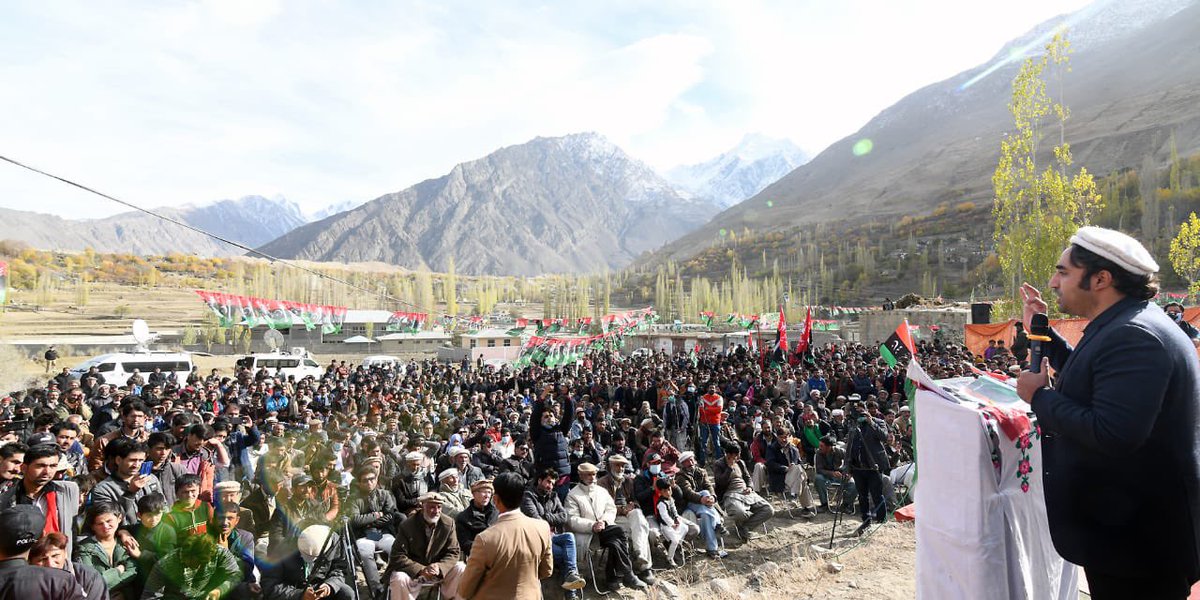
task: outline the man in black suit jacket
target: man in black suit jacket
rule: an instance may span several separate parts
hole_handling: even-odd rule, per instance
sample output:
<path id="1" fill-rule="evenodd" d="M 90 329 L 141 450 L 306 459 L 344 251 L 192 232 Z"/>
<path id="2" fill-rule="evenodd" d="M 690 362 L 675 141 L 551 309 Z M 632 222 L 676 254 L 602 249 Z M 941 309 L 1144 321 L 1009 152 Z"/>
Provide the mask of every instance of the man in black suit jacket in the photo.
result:
<path id="1" fill-rule="evenodd" d="M 1052 388 L 1043 367 L 1041 373 L 1024 372 L 1018 380 L 1018 394 L 1033 407 L 1042 430 L 1043 476 L 1049 528 L 1056 549 L 1066 560 L 1084 567 L 1093 598 L 1186 598 L 1191 584 L 1200 579 L 1200 371 L 1195 350 L 1181 330 L 1150 300 L 1157 292 L 1156 263 L 1136 240 L 1114 231 L 1085 226 L 1061 255 L 1050 283 L 1062 312 L 1091 319 L 1077 347 L 1073 348 L 1054 332 L 1045 344 L 1046 363 L 1058 373 Z M 1046 304 L 1036 289 L 1026 283 L 1023 287 L 1025 329 L 1034 314 L 1046 311 Z"/>

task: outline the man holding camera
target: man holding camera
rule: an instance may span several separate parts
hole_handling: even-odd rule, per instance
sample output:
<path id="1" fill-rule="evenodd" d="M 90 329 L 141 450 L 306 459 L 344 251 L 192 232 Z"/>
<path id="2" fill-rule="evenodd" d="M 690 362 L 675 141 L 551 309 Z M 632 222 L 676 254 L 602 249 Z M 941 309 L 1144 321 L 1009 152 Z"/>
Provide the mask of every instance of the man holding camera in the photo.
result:
<path id="1" fill-rule="evenodd" d="M 872 522 L 883 523 L 886 519 L 887 505 L 884 499 L 882 473 L 889 468 L 886 447 L 887 433 L 882 421 L 870 416 L 860 403 L 850 404 L 851 417 L 847 442 L 848 463 L 857 487 L 862 523 L 854 535 L 862 535 L 870 526 Z"/>

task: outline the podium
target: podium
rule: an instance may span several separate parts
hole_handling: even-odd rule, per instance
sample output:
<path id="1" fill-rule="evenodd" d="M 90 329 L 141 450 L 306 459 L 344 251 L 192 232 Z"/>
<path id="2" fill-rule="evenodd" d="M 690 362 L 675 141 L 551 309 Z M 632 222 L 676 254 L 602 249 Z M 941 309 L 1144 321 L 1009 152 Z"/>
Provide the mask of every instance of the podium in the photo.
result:
<path id="1" fill-rule="evenodd" d="M 916 399 L 917 490 L 915 496 L 917 598 L 927 600 L 962 599 L 1078 600 L 1077 567 L 1063 560 L 1054 549 L 1047 524 L 1042 484 L 1040 435 L 1035 422 L 1030 420 L 1027 407 L 1006 384 L 985 378 L 931 381 L 914 362 L 909 368 L 909 377 L 920 384 Z"/>

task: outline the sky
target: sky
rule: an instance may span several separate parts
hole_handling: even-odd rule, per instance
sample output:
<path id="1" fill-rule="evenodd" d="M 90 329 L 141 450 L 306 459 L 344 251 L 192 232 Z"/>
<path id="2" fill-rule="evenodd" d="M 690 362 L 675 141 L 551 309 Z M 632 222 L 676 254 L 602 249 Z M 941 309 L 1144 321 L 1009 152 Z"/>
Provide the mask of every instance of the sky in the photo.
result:
<path id="1" fill-rule="evenodd" d="M 247 195 L 284 196 L 311 212 L 344 201 L 365 201 L 444 174 L 456 164 L 538 137 L 594 130 L 658 170 L 707 160 L 732 147 L 749 131 L 792 140 L 811 156 L 859 129 L 876 114 L 911 92 L 990 60 L 1003 45 L 1048 18 L 1079 9 L 1089 0 L 1018 0 L 977 2 L 922 0 L 553 1 L 441 1 L 225 0 L 113 2 L 18 0 L 7 2 L 0 24 L 0 154 L 145 207 L 203 204 Z M 51 213 L 73 218 L 98 218 L 127 208 L 0 162 L 0 207 Z"/>

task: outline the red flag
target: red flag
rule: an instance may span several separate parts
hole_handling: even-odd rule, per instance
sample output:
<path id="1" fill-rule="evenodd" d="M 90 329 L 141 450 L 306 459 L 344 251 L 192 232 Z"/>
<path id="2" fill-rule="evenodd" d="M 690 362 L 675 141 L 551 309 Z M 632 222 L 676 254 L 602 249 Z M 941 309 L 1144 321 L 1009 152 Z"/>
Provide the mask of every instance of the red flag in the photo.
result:
<path id="1" fill-rule="evenodd" d="M 812 317 L 811 306 L 807 311 L 805 322 L 803 328 L 800 332 L 795 351 L 796 354 L 801 354 L 807 352 L 811 345 L 813 320 Z"/>
<path id="2" fill-rule="evenodd" d="M 785 351 L 788 346 L 786 326 L 786 318 L 782 307 L 780 307 L 779 314 L 779 320 L 777 332 L 777 343 L 781 351 Z"/>

